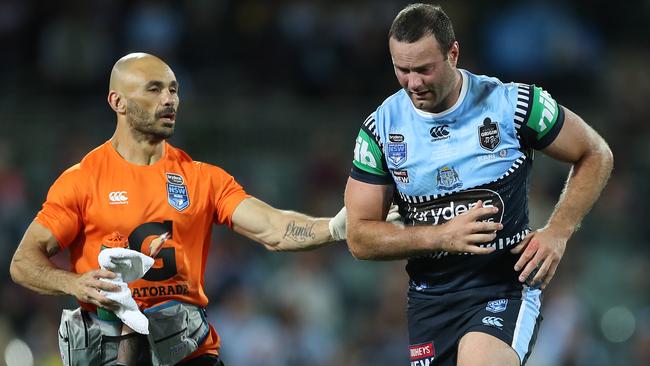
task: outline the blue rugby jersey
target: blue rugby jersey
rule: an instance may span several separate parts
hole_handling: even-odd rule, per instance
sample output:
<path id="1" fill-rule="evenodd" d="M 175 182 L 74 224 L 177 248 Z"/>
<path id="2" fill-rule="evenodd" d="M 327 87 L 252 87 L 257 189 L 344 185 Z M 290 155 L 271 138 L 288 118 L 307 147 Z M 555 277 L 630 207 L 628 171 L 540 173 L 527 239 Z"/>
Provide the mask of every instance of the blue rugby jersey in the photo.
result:
<path id="1" fill-rule="evenodd" d="M 508 251 L 529 232 L 527 200 L 529 172 L 532 166 L 533 149 L 543 149 L 556 138 L 564 122 L 563 110 L 548 93 L 537 86 L 514 83 L 505 84 L 495 78 L 475 75 L 460 69 L 463 81 L 459 99 L 451 108 L 440 113 L 429 113 L 416 109 L 405 91 L 401 90 L 389 97 L 364 121 L 356 141 L 351 178 L 367 183 L 396 186 L 394 200 L 407 225 L 436 225 L 444 223 L 468 210 L 480 199 L 487 206 L 497 206 L 500 212 L 486 219 L 503 223 L 504 227 L 493 242 L 480 244 L 498 248 L 495 253 L 488 255 L 452 255 L 446 252 L 433 252 L 429 255 L 408 259 L 407 270 L 413 283 L 442 292 L 516 281 L 516 275 L 512 267 L 517 258 Z"/>

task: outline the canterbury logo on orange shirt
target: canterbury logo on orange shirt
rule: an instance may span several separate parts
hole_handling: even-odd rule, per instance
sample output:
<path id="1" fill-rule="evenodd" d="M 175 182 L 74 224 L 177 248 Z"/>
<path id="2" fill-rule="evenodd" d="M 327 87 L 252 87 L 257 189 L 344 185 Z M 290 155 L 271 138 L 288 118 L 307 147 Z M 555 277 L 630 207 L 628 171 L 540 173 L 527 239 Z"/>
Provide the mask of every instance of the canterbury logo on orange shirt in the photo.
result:
<path id="1" fill-rule="evenodd" d="M 109 204 L 128 204 L 128 199 L 127 192 L 125 191 L 115 191 L 109 193 Z"/>

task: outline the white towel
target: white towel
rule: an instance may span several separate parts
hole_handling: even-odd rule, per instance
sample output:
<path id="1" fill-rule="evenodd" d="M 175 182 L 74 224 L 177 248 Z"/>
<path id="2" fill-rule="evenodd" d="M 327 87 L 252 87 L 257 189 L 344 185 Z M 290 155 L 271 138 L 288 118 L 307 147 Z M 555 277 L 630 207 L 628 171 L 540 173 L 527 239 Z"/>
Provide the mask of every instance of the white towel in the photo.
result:
<path id="1" fill-rule="evenodd" d="M 101 268 L 109 270 L 117 274 L 116 278 L 112 279 L 108 279 L 102 278 L 102 280 L 118 285 L 121 290 L 114 292 L 100 291 L 100 293 L 110 299 L 119 303 L 120 307 L 115 313 L 123 322 L 136 332 L 143 334 L 148 334 L 148 320 L 144 314 L 140 311 L 128 287 L 128 283 L 136 280 L 142 277 L 154 265 L 154 259 L 139 252 L 130 249 L 120 248 L 106 248 L 99 253 L 98 260 Z"/>

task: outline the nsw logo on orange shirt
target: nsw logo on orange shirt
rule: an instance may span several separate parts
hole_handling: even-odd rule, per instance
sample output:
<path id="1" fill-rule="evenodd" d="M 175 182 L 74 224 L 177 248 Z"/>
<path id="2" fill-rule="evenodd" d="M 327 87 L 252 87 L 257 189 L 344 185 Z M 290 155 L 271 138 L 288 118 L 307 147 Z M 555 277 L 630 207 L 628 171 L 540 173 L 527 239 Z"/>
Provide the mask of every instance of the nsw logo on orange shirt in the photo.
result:
<path id="1" fill-rule="evenodd" d="M 166 173 L 167 183 L 168 203 L 177 210 L 181 211 L 188 207 L 190 203 L 188 190 L 181 175 L 173 173 Z"/>

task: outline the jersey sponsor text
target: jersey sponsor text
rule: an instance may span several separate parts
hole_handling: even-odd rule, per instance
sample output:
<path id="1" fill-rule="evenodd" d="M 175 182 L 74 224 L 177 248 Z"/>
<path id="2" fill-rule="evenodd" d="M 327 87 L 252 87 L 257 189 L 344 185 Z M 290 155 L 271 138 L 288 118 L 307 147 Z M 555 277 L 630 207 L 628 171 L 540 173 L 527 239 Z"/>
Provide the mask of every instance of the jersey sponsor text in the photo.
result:
<path id="1" fill-rule="evenodd" d="M 433 342 L 428 342 L 409 346 L 410 358 L 410 366 L 427 366 L 431 364 L 435 357 L 435 350 Z"/>
<path id="2" fill-rule="evenodd" d="M 501 222 L 503 215 L 504 205 L 503 201 L 498 193 L 494 191 L 485 189 L 466 191 L 473 193 L 479 191 L 483 197 L 475 198 L 465 198 L 460 195 L 454 200 L 439 204 L 427 209 L 411 213 L 409 217 L 416 221 L 430 223 L 434 225 L 442 224 L 468 211 L 478 203 L 479 199 L 482 200 L 484 207 L 497 207 L 499 212 L 483 219 L 484 221 L 493 222 Z"/>
<path id="3" fill-rule="evenodd" d="M 364 140 L 360 135 L 356 141 L 354 152 L 354 159 L 360 163 L 368 166 L 374 168 L 378 167 L 376 160 L 372 154 L 369 150 L 369 146 L 368 142 Z"/>
<path id="4" fill-rule="evenodd" d="M 555 102 L 547 92 L 541 89 L 539 96 L 539 102 L 544 106 L 541 117 L 540 117 L 538 122 L 539 132 L 543 132 L 548 128 L 547 124 L 551 123 L 556 113 L 556 107 Z"/>
<path id="5" fill-rule="evenodd" d="M 150 297 L 162 296 L 179 295 L 189 295 L 189 288 L 187 284 L 175 284 L 177 285 L 153 286 L 149 286 L 134 288 L 132 290 L 133 298 Z"/>

